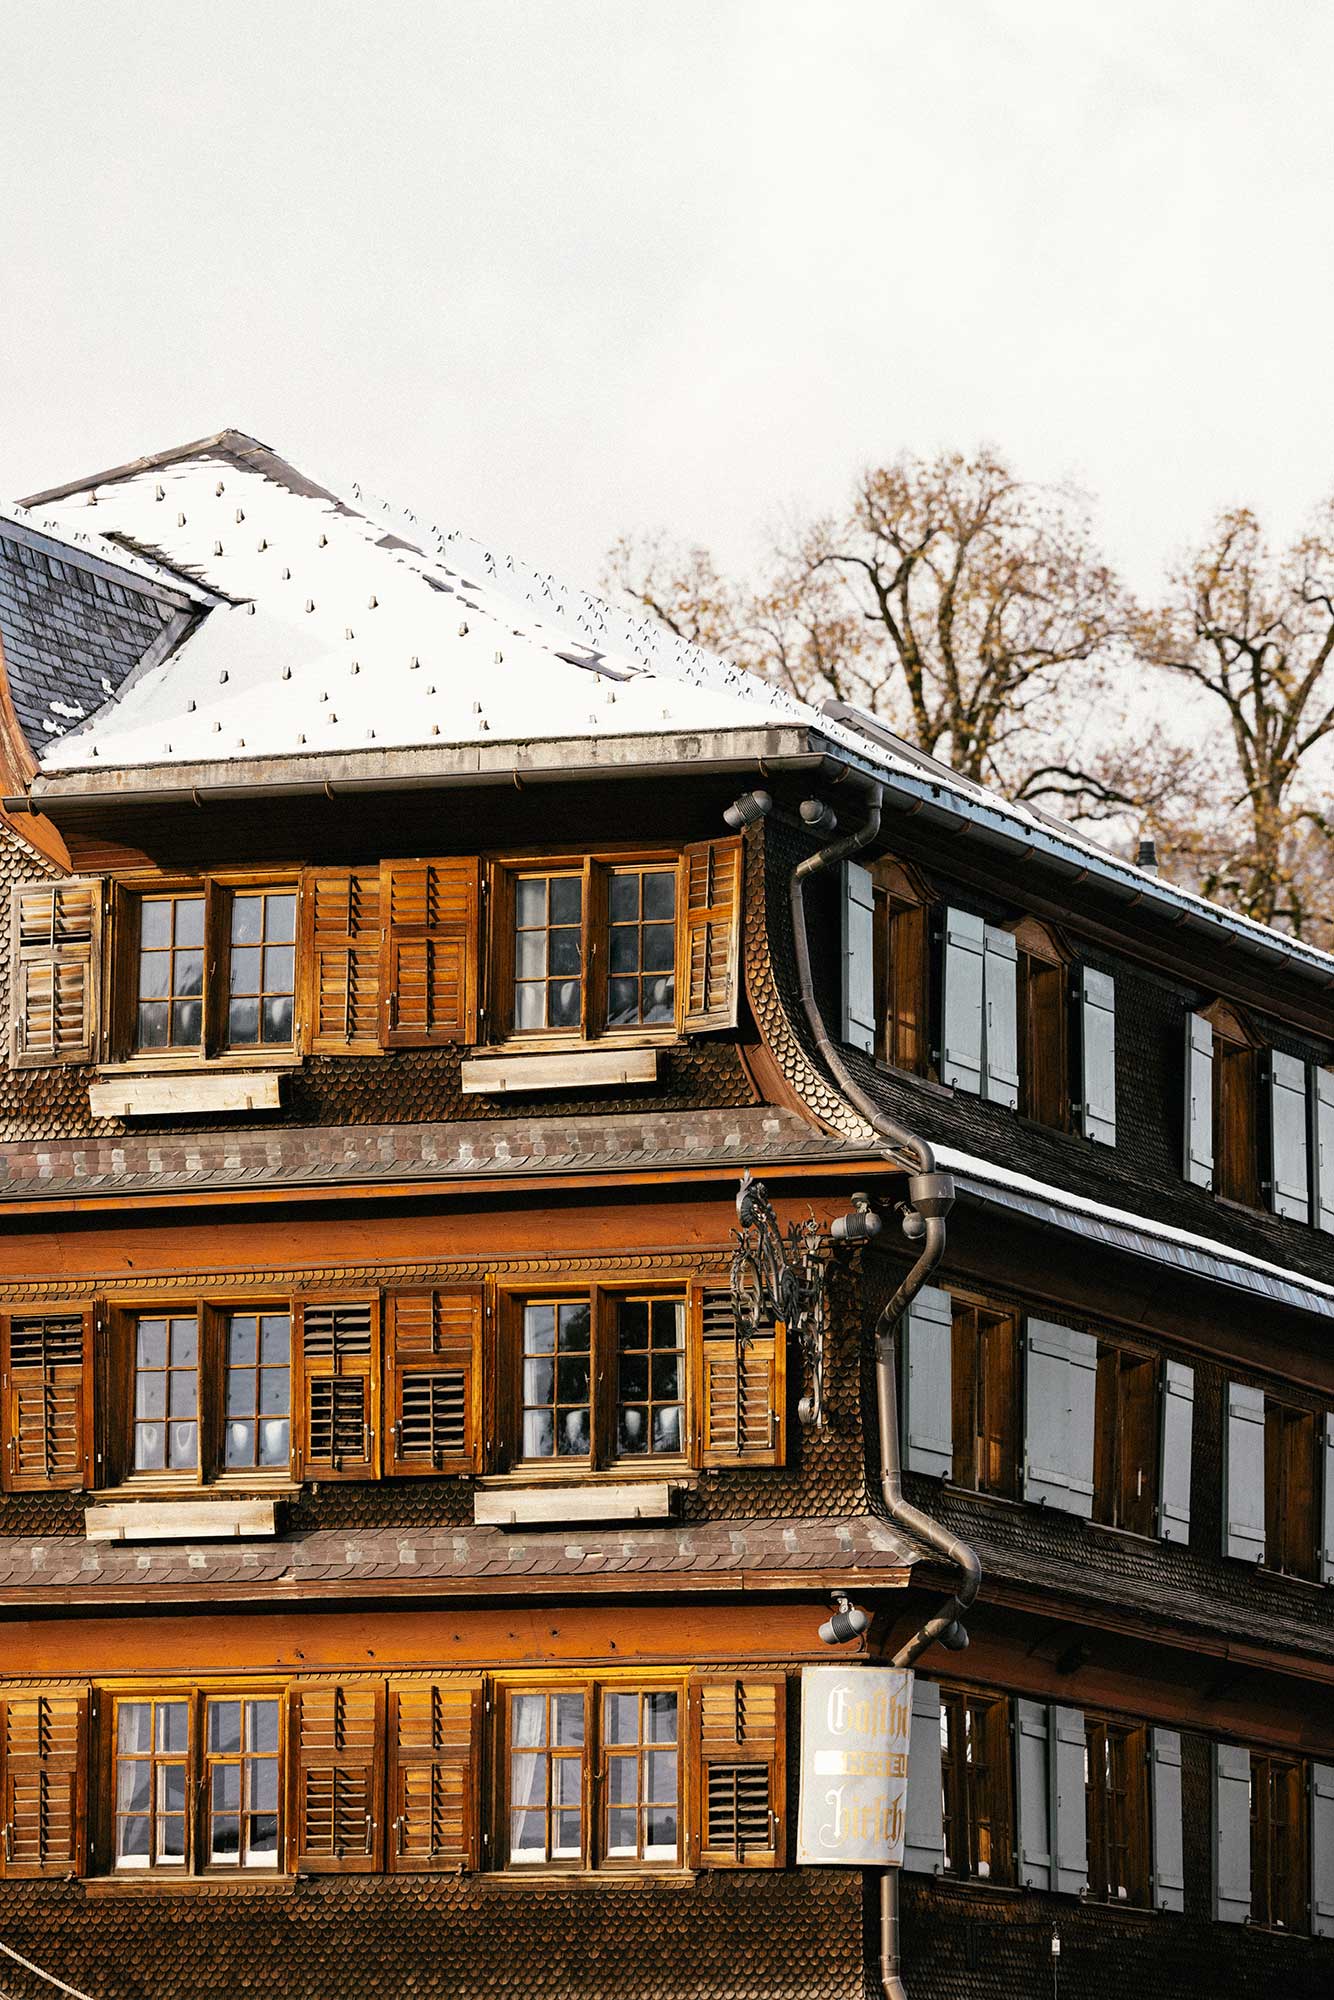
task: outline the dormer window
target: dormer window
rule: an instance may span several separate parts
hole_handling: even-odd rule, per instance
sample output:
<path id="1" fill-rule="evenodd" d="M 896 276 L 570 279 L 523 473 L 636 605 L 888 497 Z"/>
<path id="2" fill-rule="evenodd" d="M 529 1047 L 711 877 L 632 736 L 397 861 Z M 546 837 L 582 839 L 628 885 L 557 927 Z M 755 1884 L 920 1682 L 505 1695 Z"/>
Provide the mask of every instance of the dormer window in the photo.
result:
<path id="1" fill-rule="evenodd" d="M 1188 1016 L 1186 1117 L 1188 1178 L 1231 1200 L 1253 1206 L 1259 1201 L 1259 1109 L 1260 1048 L 1256 1037 L 1238 1012 L 1220 1000 L 1206 1011 Z"/>
<path id="2" fill-rule="evenodd" d="M 673 1033 L 678 1019 L 678 920 L 681 862 L 676 855 L 655 854 L 620 859 L 583 856 L 541 866 L 506 862 L 497 865 L 496 1025 L 500 1035 L 517 1039 Z"/>
<path id="3" fill-rule="evenodd" d="M 928 1065 L 928 892 L 918 876 L 890 858 L 884 858 L 871 869 L 874 917 L 875 1051 L 880 1060 L 893 1067 L 921 1075 Z"/>
<path id="4" fill-rule="evenodd" d="M 1019 1108 L 1026 1116 L 1058 1130 L 1068 1129 L 1070 1111 L 1068 1008 L 1070 956 L 1048 927 L 1029 919 L 1015 926 L 1019 1053 Z"/>

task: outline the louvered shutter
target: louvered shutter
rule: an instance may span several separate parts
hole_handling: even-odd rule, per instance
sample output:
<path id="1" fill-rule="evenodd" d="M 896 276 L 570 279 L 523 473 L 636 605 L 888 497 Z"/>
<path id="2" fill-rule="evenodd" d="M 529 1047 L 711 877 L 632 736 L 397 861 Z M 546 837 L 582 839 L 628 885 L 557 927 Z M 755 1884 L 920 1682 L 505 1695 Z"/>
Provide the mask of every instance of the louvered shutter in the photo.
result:
<path id="1" fill-rule="evenodd" d="M 1262 1562 L 1265 1554 L 1265 1420 L 1263 1391 L 1230 1381 L 1226 1386 L 1226 1422 L 1224 1448 L 1225 1517 L 1224 1522 L 1224 1553 L 1228 1556 L 1255 1563 Z"/>
<path id="2" fill-rule="evenodd" d="M 1313 1102 L 1312 1109 L 1314 1161 L 1315 1222 L 1320 1229 L 1334 1233 L 1334 1071 L 1316 1068 L 1312 1073 Z"/>
<path id="3" fill-rule="evenodd" d="M 874 961 L 874 885 L 870 870 L 852 861 L 844 863 L 842 922 L 843 1009 L 842 1038 L 846 1044 L 871 1054 L 876 1041 Z"/>
<path id="4" fill-rule="evenodd" d="M 940 1873 L 944 1863 L 944 1853 L 940 1690 L 936 1684 L 913 1676 L 905 1821 L 903 1868 L 911 1872 Z"/>
<path id="5" fill-rule="evenodd" d="M 1115 980 L 1109 973 L 1085 966 L 1080 970 L 1081 1078 L 1080 1128 L 1085 1138 L 1111 1146 L 1116 1144 L 1116 1065 Z"/>
<path id="6" fill-rule="evenodd" d="M 980 917 L 950 908 L 946 910 L 943 961 L 942 1038 L 942 1082 L 980 1094 L 983 1080 L 983 970 L 986 927 Z"/>
<path id="7" fill-rule="evenodd" d="M 385 1717 L 385 1691 L 382 1683 L 310 1683 L 294 1685 L 290 1698 L 290 1763 L 292 1771 L 291 1864 L 299 1873 L 376 1872 L 382 1866 Z"/>
<path id="8" fill-rule="evenodd" d="M 4 1699 L 1 1728 L 4 1756 L 4 1814 L 3 1873 L 10 1877 L 82 1875 L 86 1865 L 86 1774 L 88 1739 L 88 1698 L 85 1690 L 15 1694 Z"/>
<path id="9" fill-rule="evenodd" d="M 0 1483 L 5 1491 L 81 1488 L 91 1484 L 91 1397 L 93 1338 L 92 1313 L 76 1311 L 42 1315 L 0 1314 L 0 1375 L 3 1379 L 3 1456 L 0 1460 Z"/>
<path id="10" fill-rule="evenodd" d="M 1334 1415 L 1327 1412 L 1323 1418 L 1321 1453 L 1321 1581 L 1327 1584 L 1334 1583 Z"/>
<path id="11" fill-rule="evenodd" d="M 1250 1761 L 1247 1749 L 1216 1743 L 1212 1779 L 1213 1890 L 1214 1918 L 1221 1922 L 1245 1923 L 1251 1914 L 1251 1846 Z"/>
<path id="12" fill-rule="evenodd" d="M 1181 1752 L 1179 1732 L 1156 1727 L 1150 1731 L 1151 1759 L 1150 1771 L 1152 1842 L 1152 1901 L 1155 1909 L 1181 1912 L 1184 1907 L 1184 1878 Z"/>
<path id="13" fill-rule="evenodd" d="M 952 1308 L 949 1294 L 940 1288 L 925 1285 L 912 1300 L 900 1335 L 903 1374 L 904 1466 L 909 1470 L 948 1478 L 953 1464 L 952 1369 Z"/>
<path id="14" fill-rule="evenodd" d="M 91 1062 L 95 1053 L 102 886 L 95 878 L 75 878 L 52 884 L 20 884 L 13 889 L 11 911 L 11 1061 L 16 1067 Z"/>
<path id="15" fill-rule="evenodd" d="M 983 1087 L 986 1098 L 1012 1109 L 1018 1106 L 1018 1041 L 1017 944 L 1012 933 L 987 925 L 984 931 L 984 964 Z"/>
<path id="16" fill-rule="evenodd" d="M 783 1865 L 785 1847 L 786 1683 L 784 1676 L 707 1676 L 693 1679 L 690 1691 L 699 1774 L 693 1866 L 774 1869 Z"/>
<path id="17" fill-rule="evenodd" d="M 305 1011 L 310 1051 L 319 1054 L 368 1054 L 380 1049 L 381 875 L 378 867 L 359 869 L 323 869 L 307 874 L 303 901 L 304 955 L 307 996 Z"/>
<path id="18" fill-rule="evenodd" d="M 1315 1936 L 1334 1937 L 1334 1766 L 1314 1762 L 1311 1767 L 1311 1820 L 1310 1835 L 1312 1932 Z"/>
<path id="19" fill-rule="evenodd" d="M 379 1308 L 376 1299 L 335 1300 L 298 1299 L 296 1315 L 298 1377 L 301 1387 L 301 1417 L 300 1462 L 304 1479 L 368 1479 L 376 1475 L 379 1422 Z"/>
<path id="20" fill-rule="evenodd" d="M 386 1047 L 416 1047 L 477 1041 L 480 943 L 480 863 L 474 856 L 440 860 L 382 863 L 379 904 L 383 926 L 381 969 L 381 1038 Z"/>
<path id="21" fill-rule="evenodd" d="M 1082 1710 L 1058 1705 L 1051 1709 L 1049 1744 L 1049 1755 L 1052 1783 L 1052 1808 L 1054 1888 L 1060 1894 L 1081 1895 L 1087 1887 L 1086 1731 Z"/>
<path id="22" fill-rule="evenodd" d="M 738 1019 L 743 850 L 738 837 L 689 845 L 684 852 L 684 888 L 678 953 L 683 1004 L 682 1027 L 685 1033 L 709 1032 L 735 1027 Z"/>
<path id="23" fill-rule="evenodd" d="M 416 1476 L 475 1471 L 479 1466 L 482 1293 L 481 1286 L 391 1293 L 385 1303 L 386 1388 L 389 1410 L 389 1439 L 385 1470 L 391 1475 Z"/>
<path id="24" fill-rule="evenodd" d="M 396 1872 L 464 1872 L 479 1866 L 479 1780 L 482 1691 L 480 1680 L 404 1683 L 389 1689 L 388 1722 L 389 1869 Z"/>
<path id="25" fill-rule="evenodd" d="M 1021 1698 L 1015 1701 L 1015 1774 L 1018 1838 L 1018 1868 L 1020 1885 L 1046 1890 L 1052 1886 L 1051 1788 L 1048 1771 L 1049 1712 L 1045 1703 Z"/>
<path id="26" fill-rule="evenodd" d="M 1303 1222 L 1310 1221 L 1310 1181 L 1308 1151 L 1308 1104 L 1306 1066 L 1301 1060 L 1274 1049 L 1269 1056 L 1269 1104 L 1272 1178 L 1271 1199 L 1275 1213 Z"/>
<path id="27" fill-rule="evenodd" d="M 1193 1437 L 1194 1373 L 1191 1367 L 1172 1360 L 1165 1361 L 1162 1382 L 1162 1411 L 1159 1479 L 1158 1532 L 1164 1541 L 1189 1544 Z"/>
<path id="28" fill-rule="evenodd" d="M 1214 1157 L 1213 1132 L 1213 1026 L 1203 1015 L 1191 1013 L 1186 1020 L 1185 1173 L 1189 1181 L 1207 1188 L 1212 1187 Z"/>
<path id="29" fill-rule="evenodd" d="M 746 1339 L 739 1333 L 728 1280 L 720 1278 L 694 1281 L 689 1289 L 700 1462 L 704 1464 L 778 1465 L 784 1463 L 786 1434 L 785 1332 L 778 1326 Z"/>
<path id="30" fill-rule="evenodd" d="M 1097 1340 L 1091 1335 L 1031 1316 L 1025 1326 L 1025 1432 L 1024 1497 L 1089 1519 L 1092 1509 L 1097 1356 Z"/>

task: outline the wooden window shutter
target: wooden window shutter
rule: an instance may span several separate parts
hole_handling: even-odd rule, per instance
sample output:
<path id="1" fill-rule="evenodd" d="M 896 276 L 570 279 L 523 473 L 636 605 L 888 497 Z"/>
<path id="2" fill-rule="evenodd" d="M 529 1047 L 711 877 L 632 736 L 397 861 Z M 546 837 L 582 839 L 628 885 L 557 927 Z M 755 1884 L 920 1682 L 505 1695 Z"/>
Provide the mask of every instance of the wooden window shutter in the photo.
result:
<path id="1" fill-rule="evenodd" d="M 899 1336 L 902 1353 L 902 1406 L 903 1465 L 908 1469 L 944 1479 L 951 1476 L 953 1465 L 954 1441 L 952 1377 L 953 1318 L 951 1295 L 936 1286 L 922 1286 L 913 1298 Z"/>
<path id="2" fill-rule="evenodd" d="M 0 1314 L 0 1376 L 3 1386 L 0 1486 L 8 1492 L 48 1489 L 78 1489 L 91 1484 L 91 1404 L 93 1316 L 89 1310 L 42 1315 Z"/>
<path id="3" fill-rule="evenodd" d="M 1311 1926 L 1314 1936 L 1334 1937 L 1334 1766 L 1314 1762 L 1311 1766 L 1311 1815 L 1310 1838 L 1311 1872 Z"/>
<path id="4" fill-rule="evenodd" d="M 872 871 L 851 860 L 843 867 L 842 935 L 842 1041 L 870 1054 L 876 1047 L 875 932 L 875 897 Z"/>
<path id="5" fill-rule="evenodd" d="M 1152 1826 L 1152 1900 L 1154 1909 L 1181 1912 L 1184 1908 L 1183 1818 L 1180 1733 L 1163 1728 L 1150 1729 L 1150 1806 Z"/>
<path id="6" fill-rule="evenodd" d="M 1261 1389 L 1230 1381 L 1225 1386 L 1224 1475 L 1224 1554 L 1251 1563 L 1263 1563 L 1266 1554 L 1265 1463 L 1265 1399 Z"/>
<path id="7" fill-rule="evenodd" d="M 691 1682 L 692 1735 L 698 1758 L 691 1866 L 777 1869 L 784 1864 L 786 1825 L 786 1677 L 701 1675 Z"/>
<path id="8" fill-rule="evenodd" d="M 1031 1316 L 1025 1328 L 1025 1426 L 1024 1499 L 1045 1503 L 1088 1520 L 1092 1514 L 1096 1400 L 1097 1344 L 1095 1336 Z"/>
<path id="9" fill-rule="evenodd" d="M 1083 965 L 1079 974 L 1082 1085 L 1079 1112 L 1081 1132 L 1091 1141 L 1114 1146 L 1116 1142 L 1116 1049 L 1115 982 L 1111 974 Z"/>
<path id="10" fill-rule="evenodd" d="M 974 1093 L 983 1090 L 983 1001 L 986 924 L 971 913 L 950 908 L 946 909 L 943 951 L 942 1044 L 941 1081 Z"/>
<path id="11" fill-rule="evenodd" d="M 1018 1843 L 1018 1878 L 1021 1886 L 1047 1890 L 1053 1886 L 1052 1828 L 1052 1787 L 1049 1780 L 1049 1751 L 1050 1717 L 1046 1703 L 1020 1697 L 1015 1702 L 1015 1772 Z"/>
<path id="12" fill-rule="evenodd" d="M 298 1461 L 305 1479 L 364 1479 L 376 1477 L 380 1409 L 379 1348 L 379 1305 L 377 1299 L 339 1300 L 313 1298 L 296 1301 L 296 1361 L 300 1388 Z"/>
<path id="13" fill-rule="evenodd" d="M 737 1026 L 739 997 L 743 851 L 740 837 L 692 844 L 685 849 L 681 931 L 678 947 L 679 973 L 678 984 L 683 996 L 682 1030 L 687 1033 L 713 1032 Z"/>
<path id="14" fill-rule="evenodd" d="M 16 1694 L 3 1701 L 4 1801 L 3 1873 L 9 1877 L 81 1875 L 86 1868 L 86 1773 L 88 1742 L 88 1698 L 86 1690 Z"/>
<path id="15" fill-rule="evenodd" d="M 1088 1878 L 1086 1791 L 1086 1729 L 1082 1710 L 1054 1704 L 1050 1712 L 1049 1752 L 1050 1756 L 1052 1856 L 1052 1889 L 1058 1893 L 1079 1896 L 1086 1890 Z"/>
<path id="16" fill-rule="evenodd" d="M 381 881 L 379 867 L 311 871 L 306 878 L 303 905 L 303 956 L 306 1002 L 303 1010 L 310 1052 L 322 1054 L 362 1054 L 380 1051 Z"/>
<path id="17" fill-rule="evenodd" d="M 720 1277 L 695 1280 L 690 1287 L 691 1346 L 696 1385 L 695 1406 L 700 1463 L 714 1465 L 779 1465 L 785 1462 L 786 1428 L 785 1330 L 779 1325 L 747 1338 L 738 1330 L 728 1278 Z"/>
<path id="18" fill-rule="evenodd" d="M 1191 1013 L 1185 1019 L 1185 1126 L 1184 1167 L 1187 1180 L 1209 1189 L 1213 1184 L 1214 1158 L 1213 1106 L 1214 1100 L 1213 1066 L 1214 1060 L 1214 1039 L 1212 1023 L 1203 1014 Z"/>
<path id="19" fill-rule="evenodd" d="M 484 1297 L 482 1286 L 391 1293 L 386 1300 L 385 1353 L 389 1426 L 385 1470 L 388 1475 L 411 1476 L 467 1472 L 479 1469 L 482 1316 Z"/>
<path id="20" fill-rule="evenodd" d="M 475 856 L 441 860 L 382 863 L 380 892 L 383 938 L 381 965 L 381 1039 L 386 1047 L 416 1047 L 477 1041 L 480 955 L 480 862 Z"/>
<path id="21" fill-rule="evenodd" d="M 944 1868 L 944 1836 L 942 1782 L 941 1703 L 939 1686 L 915 1674 L 912 1681 L 911 1710 L 903 1856 L 904 1871 L 937 1874 Z"/>
<path id="22" fill-rule="evenodd" d="M 1275 1213 L 1305 1223 L 1310 1222 L 1310 1170 L 1309 1166 L 1307 1065 L 1299 1059 L 1276 1050 L 1270 1052 L 1268 1086 L 1271 1179 L 1270 1200 Z"/>
<path id="23" fill-rule="evenodd" d="M 74 878 L 55 883 L 16 885 L 12 897 L 11 934 L 11 1061 L 18 1067 L 90 1062 L 95 1054 L 102 898 L 102 884 L 94 878 Z"/>
<path id="24" fill-rule="evenodd" d="M 476 1869 L 479 1864 L 479 1815 L 482 1690 L 480 1679 L 392 1685 L 389 1692 L 389 1820 L 388 1867 L 395 1872 L 462 1872 Z"/>
<path id="25" fill-rule="evenodd" d="M 1213 1853 L 1213 1916 L 1218 1922 L 1245 1923 L 1251 1914 L 1251 1787 L 1250 1752 L 1245 1748 L 1219 1743 L 1214 1745 L 1211 1797 Z"/>
<path id="26" fill-rule="evenodd" d="M 289 1720 L 290 1811 L 289 1818 L 289 1866 L 302 1873 L 377 1872 L 382 1865 L 385 1722 L 385 1690 L 382 1683 L 310 1683 L 295 1684 L 290 1693 Z"/>
<path id="27" fill-rule="evenodd" d="M 1010 932 L 988 925 L 984 929 L 983 986 L 983 1091 L 986 1097 L 1011 1109 L 1017 1108 L 1019 1099 L 1018 1035 L 1018 957 L 1016 940 Z"/>
<path id="28" fill-rule="evenodd" d="M 1158 1512 L 1158 1533 L 1164 1541 L 1189 1544 L 1193 1449 L 1194 1371 L 1191 1366 L 1169 1359 L 1165 1362 L 1162 1379 Z"/>

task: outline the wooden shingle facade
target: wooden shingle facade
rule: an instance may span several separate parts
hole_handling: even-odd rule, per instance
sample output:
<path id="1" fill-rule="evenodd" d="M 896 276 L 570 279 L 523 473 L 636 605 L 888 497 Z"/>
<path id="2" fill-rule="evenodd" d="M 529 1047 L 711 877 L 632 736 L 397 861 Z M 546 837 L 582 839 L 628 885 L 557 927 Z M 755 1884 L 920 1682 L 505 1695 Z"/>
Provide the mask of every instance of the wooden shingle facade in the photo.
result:
<path id="1" fill-rule="evenodd" d="M 1 1942 L 99 2000 L 276 1990 L 297 2000 L 411 1993 L 858 1999 L 881 1988 L 887 1936 L 912 2000 L 1048 1991 L 1085 1995 L 1327 1991 L 1334 1976 L 1334 960 L 1213 908 L 954 778 L 859 717 L 818 713 L 457 536 L 304 477 L 253 440 L 231 433 L 52 493 L 0 520 L 0 758 L 4 763 L 0 1250 Z M 895 1659 L 933 1618 L 943 1632 L 916 1657 L 906 1856 L 891 1933 L 875 1876 L 795 1861 L 801 1667 Z M 736 1206 L 743 1175 L 762 1183 L 806 1294 L 782 1313 Z M 835 1652 L 818 1629 L 843 1598 L 869 1616 Z M 948 1537 L 981 1562 L 972 1595 Z M 894 1437 L 879 1424 L 892 1355 Z M 46 1990 L 7 1962 L 6 1991 Z"/>

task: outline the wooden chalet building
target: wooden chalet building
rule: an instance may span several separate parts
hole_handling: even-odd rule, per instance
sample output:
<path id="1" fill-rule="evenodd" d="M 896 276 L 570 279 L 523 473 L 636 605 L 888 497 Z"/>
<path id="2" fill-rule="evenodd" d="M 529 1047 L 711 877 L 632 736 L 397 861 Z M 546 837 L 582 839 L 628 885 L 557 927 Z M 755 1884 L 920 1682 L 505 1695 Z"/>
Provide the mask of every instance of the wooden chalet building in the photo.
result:
<path id="1" fill-rule="evenodd" d="M 0 516 L 2 864 L 8 891 L 0 1254 L 0 1944 L 99 2000 L 196 2000 L 201 1996 L 854 2000 L 905 1984 L 913 2000 L 1003 1999 L 1334 1992 L 1334 958 L 1235 917 L 950 774 L 853 711 L 812 708 L 473 541 L 300 474 L 253 439 L 234 432 L 54 491 Z M 838 1657 L 917 1660 L 903 1882 L 795 1864 L 799 1670 Z M 870 1625 L 831 1646 L 818 1630 L 845 1597 Z M 24 2000 L 53 1989 L 7 1958 L 0 1987 Z"/>

